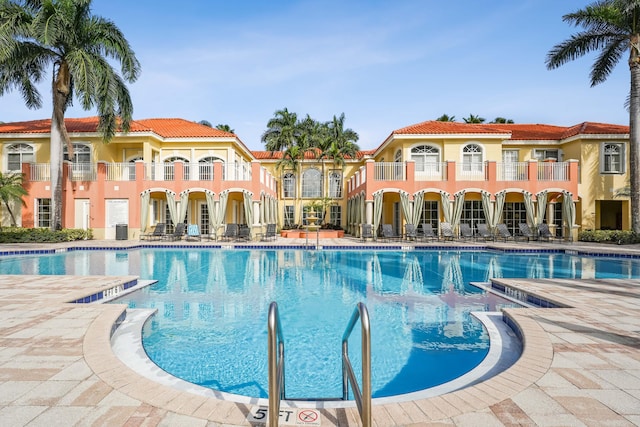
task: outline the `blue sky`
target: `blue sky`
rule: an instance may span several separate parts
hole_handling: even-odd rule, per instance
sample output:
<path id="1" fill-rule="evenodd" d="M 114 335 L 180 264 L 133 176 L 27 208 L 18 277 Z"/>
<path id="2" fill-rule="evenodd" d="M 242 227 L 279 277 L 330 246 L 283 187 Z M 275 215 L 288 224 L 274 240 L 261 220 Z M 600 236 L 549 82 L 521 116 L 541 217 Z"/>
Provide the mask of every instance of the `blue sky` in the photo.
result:
<path id="1" fill-rule="evenodd" d="M 219 1 L 215 0 L 93 0 L 93 13 L 111 19 L 125 33 L 142 65 L 141 77 L 130 88 L 134 104 L 134 118 L 177 117 L 195 121 L 207 120 L 213 124 L 228 124 L 248 147 L 254 150 L 265 149 L 260 138 L 274 112 L 283 108 L 324 122 L 344 112 L 346 126 L 359 133 L 361 149 L 376 148 L 393 130 L 448 114 L 459 121 L 473 113 L 490 121 L 499 116 L 512 119 L 517 123 L 542 123 L 568 126 L 587 121 L 628 124 L 628 113 L 624 105 L 629 89 L 629 73 L 625 57 L 605 83 L 590 88 L 589 73 L 594 57 L 585 57 L 550 71 L 545 68 L 545 57 L 551 48 L 579 30 L 562 21 L 562 15 L 585 7 L 590 0 L 506 0 L 445 2 L 430 0 Z M 28 110 L 16 92 L 0 97 L 0 120 L 5 122 L 47 118 L 51 116 L 49 75 L 41 86 L 45 104 L 41 110 Z M 96 115 L 76 107 L 67 110 L 67 118 Z"/>

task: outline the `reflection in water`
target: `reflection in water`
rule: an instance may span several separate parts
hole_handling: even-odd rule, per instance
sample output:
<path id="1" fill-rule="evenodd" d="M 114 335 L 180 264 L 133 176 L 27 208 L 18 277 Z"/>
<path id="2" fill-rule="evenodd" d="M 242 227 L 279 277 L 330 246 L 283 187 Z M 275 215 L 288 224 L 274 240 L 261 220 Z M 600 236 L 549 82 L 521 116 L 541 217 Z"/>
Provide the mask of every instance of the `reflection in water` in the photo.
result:
<path id="1" fill-rule="evenodd" d="M 511 304 L 469 284 L 486 281 L 493 277 L 573 278 L 640 278 L 640 263 L 636 259 L 582 257 L 551 253 L 506 254 L 480 251 L 413 251 L 409 252 L 371 251 L 221 250 L 169 248 L 122 251 L 79 251 L 49 255 L 0 257 L 0 274 L 77 274 L 133 275 L 159 281 L 154 286 L 127 296 L 124 301 L 132 307 L 147 307 L 159 310 L 145 331 L 144 342 L 149 355 L 164 369 L 190 381 L 245 395 L 265 397 L 267 388 L 266 347 L 266 320 L 269 303 L 277 300 L 283 324 L 287 355 L 286 383 L 288 397 L 336 397 L 341 395 L 341 336 L 356 304 L 362 301 L 368 305 L 372 326 L 374 396 L 384 396 L 413 391 L 439 384 L 465 373 L 484 357 L 488 345 L 483 327 L 470 316 L 473 311 L 497 310 Z M 360 337 L 357 327 L 349 345 L 355 366 L 359 366 Z"/>

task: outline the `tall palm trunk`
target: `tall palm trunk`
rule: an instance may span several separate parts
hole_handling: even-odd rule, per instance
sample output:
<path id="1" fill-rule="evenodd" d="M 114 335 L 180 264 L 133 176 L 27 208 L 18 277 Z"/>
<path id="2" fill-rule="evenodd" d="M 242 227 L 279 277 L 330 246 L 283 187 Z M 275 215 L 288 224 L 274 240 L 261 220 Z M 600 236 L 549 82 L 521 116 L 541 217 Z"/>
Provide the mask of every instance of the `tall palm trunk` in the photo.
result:
<path id="1" fill-rule="evenodd" d="M 70 76 L 67 62 L 62 62 L 58 67 L 57 71 L 54 75 L 52 87 L 53 101 L 53 111 L 51 125 L 50 159 L 51 189 L 51 201 L 52 217 L 50 226 L 53 231 L 62 229 L 63 187 L 62 188 L 63 170 L 63 144 L 70 145 L 70 140 L 67 133 L 64 121 L 64 115 L 71 89 Z M 69 154 L 72 155 L 72 147 L 68 147 Z"/>
<path id="2" fill-rule="evenodd" d="M 634 34 L 631 41 L 630 58 L 629 60 L 631 81 L 629 106 L 630 111 L 629 160 L 630 186 L 631 216 L 631 229 L 636 233 L 640 233 L 640 151 L 638 146 L 640 142 L 640 56 L 636 45 L 640 40 L 640 34 Z"/>

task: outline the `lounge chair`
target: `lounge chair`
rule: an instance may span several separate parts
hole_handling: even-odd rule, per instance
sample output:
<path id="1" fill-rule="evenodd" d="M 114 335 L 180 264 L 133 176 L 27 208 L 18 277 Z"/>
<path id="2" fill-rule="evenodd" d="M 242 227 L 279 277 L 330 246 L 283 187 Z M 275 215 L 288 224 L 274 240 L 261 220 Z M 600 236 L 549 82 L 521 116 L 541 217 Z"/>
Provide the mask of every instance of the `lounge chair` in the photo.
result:
<path id="1" fill-rule="evenodd" d="M 221 237 L 222 240 L 224 240 L 228 241 L 237 237 L 238 233 L 238 224 L 232 223 L 228 223 L 230 224 L 226 224 L 226 227 L 224 232 Z"/>
<path id="2" fill-rule="evenodd" d="M 431 224 L 427 223 L 422 223 L 421 228 L 420 235 L 421 235 L 423 239 L 432 241 L 437 239 L 437 237 L 435 233 Z"/>
<path id="3" fill-rule="evenodd" d="M 538 226 L 538 239 L 541 240 L 549 241 L 556 238 L 551 232 L 547 223 L 543 223 Z"/>
<path id="4" fill-rule="evenodd" d="M 446 222 L 441 222 L 440 225 L 440 230 L 441 236 L 444 241 L 449 240 L 453 241 L 455 237 L 453 231 L 453 229 L 450 223 Z"/>
<path id="5" fill-rule="evenodd" d="M 362 224 L 361 225 L 361 236 L 360 236 L 362 240 L 367 240 L 365 239 L 369 238 L 373 240 L 376 238 L 375 237 L 373 233 L 373 228 L 372 224 L 368 224 L 364 223 Z"/>
<path id="6" fill-rule="evenodd" d="M 518 237 L 523 240 L 527 239 L 527 243 L 528 242 L 535 239 L 535 236 L 533 232 L 527 223 L 519 223 L 520 236 Z"/>
<path id="7" fill-rule="evenodd" d="M 261 241 L 265 241 L 276 240 L 276 224 L 267 224 L 265 233 L 259 233 L 257 234 L 257 238 Z"/>
<path id="8" fill-rule="evenodd" d="M 165 234 L 163 239 L 172 241 L 181 240 L 184 235 L 185 235 L 186 225 L 183 223 L 178 223 L 175 227 L 174 232 L 171 234 Z"/>
<path id="9" fill-rule="evenodd" d="M 477 231 L 477 238 L 481 238 L 487 241 L 492 240 L 490 241 L 495 241 L 495 235 L 490 232 L 487 225 L 484 223 L 479 223 L 476 225 Z"/>
<path id="10" fill-rule="evenodd" d="M 398 235 L 394 232 L 391 224 L 382 224 L 382 228 L 381 235 L 382 238 L 387 241 L 392 240 L 400 240 L 402 237 Z"/>
<path id="11" fill-rule="evenodd" d="M 236 238 L 236 241 L 251 241 L 251 237 L 250 228 L 246 225 L 243 224 L 239 226 L 238 231 Z"/>
<path id="12" fill-rule="evenodd" d="M 202 237 L 199 230 L 199 226 L 196 224 L 189 224 L 187 227 L 187 233 L 185 239 L 186 240 L 190 241 L 191 240 L 196 240 L 201 241 Z"/>
<path id="13" fill-rule="evenodd" d="M 513 236 L 504 223 L 500 223 L 499 225 L 498 223 L 496 228 L 498 233 L 496 237 L 501 239 L 505 241 L 505 242 L 510 239 L 515 240 Z"/>
<path id="14" fill-rule="evenodd" d="M 162 240 L 165 234 L 166 227 L 166 223 L 157 223 L 153 231 L 154 232 L 143 234 L 140 236 L 140 240 Z"/>
<path id="15" fill-rule="evenodd" d="M 465 223 L 460 223 L 459 227 L 460 237 L 461 239 L 465 240 L 474 239 L 475 237 L 472 229 L 471 228 L 469 224 Z"/>
<path id="16" fill-rule="evenodd" d="M 416 227 L 414 224 L 406 224 L 405 227 L 405 233 L 404 237 L 408 240 L 412 240 L 416 241 L 418 237 L 418 235 Z"/>

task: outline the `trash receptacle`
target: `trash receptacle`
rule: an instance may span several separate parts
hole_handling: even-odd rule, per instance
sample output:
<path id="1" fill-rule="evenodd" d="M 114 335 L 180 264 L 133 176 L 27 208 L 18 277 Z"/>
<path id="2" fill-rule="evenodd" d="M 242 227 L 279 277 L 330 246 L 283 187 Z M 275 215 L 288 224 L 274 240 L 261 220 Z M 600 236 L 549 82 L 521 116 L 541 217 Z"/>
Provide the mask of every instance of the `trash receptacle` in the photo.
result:
<path id="1" fill-rule="evenodd" d="M 128 225 L 126 224 L 116 224 L 116 240 L 127 240 L 128 238 Z"/>

